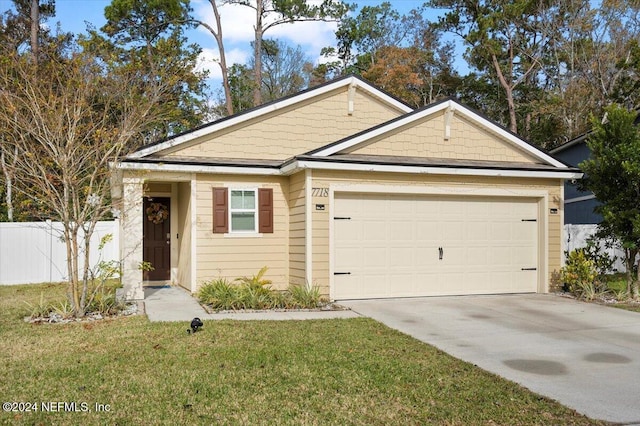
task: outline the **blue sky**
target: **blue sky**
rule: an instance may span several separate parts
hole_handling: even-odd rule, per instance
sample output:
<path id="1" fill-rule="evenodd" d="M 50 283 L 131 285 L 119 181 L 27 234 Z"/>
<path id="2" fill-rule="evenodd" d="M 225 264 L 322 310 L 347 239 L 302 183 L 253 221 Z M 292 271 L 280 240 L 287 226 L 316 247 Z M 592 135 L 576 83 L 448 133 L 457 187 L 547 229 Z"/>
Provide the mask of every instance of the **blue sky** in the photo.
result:
<path id="1" fill-rule="evenodd" d="M 251 55 L 250 43 L 253 39 L 253 25 L 254 17 L 249 8 L 233 5 L 225 5 L 220 8 L 225 46 L 228 65 L 235 63 L 246 63 Z M 338 24 L 323 22 L 304 22 L 277 26 L 265 34 L 267 37 L 283 39 L 293 45 L 300 45 L 312 61 L 318 61 L 321 47 L 335 45 L 334 32 Z M 105 23 L 104 8 L 112 2 L 108 0 L 56 0 L 56 17 L 48 23 L 53 26 L 59 21 L 63 30 L 78 34 L 86 31 L 87 23 L 93 24 L 98 29 Z M 199 28 L 190 31 L 187 35 L 190 41 L 198 43 L 203 49 L 201 60 L 202 66 L 210 71 L 212 89 L 217 90 L 221 81 L 219 68 L 214 61 L 218 56 L 215 39 L 205 29 Z M 213 24 L 213 14 L 208 0 L 191 0 L 191 4 L 197 17 Z M 402 14 L 422 5 L 424 1 L 406 0 L 396 0 L 391 3 Z M 360 6 L 381 4 L 382 0 L 361 0 L 355 2 Z M 0 0 L 0 12 L 7 10 L 13 3 L 9 0 Z"/>

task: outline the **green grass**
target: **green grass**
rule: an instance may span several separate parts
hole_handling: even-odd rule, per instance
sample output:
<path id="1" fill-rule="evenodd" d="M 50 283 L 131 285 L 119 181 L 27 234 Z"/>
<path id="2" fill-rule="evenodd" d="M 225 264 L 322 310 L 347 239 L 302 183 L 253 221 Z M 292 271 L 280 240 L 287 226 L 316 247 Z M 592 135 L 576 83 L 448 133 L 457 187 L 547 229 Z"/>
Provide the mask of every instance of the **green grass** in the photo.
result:
<path id="1" fill-rule="evenodd" d="M 97 322 L 56 325 L 33 325 L 21 321 L 26 312 L 23 301 L 37 302 L 43 289 L 54 298 L 65 293 L 63 286 L 0 286 L 0 364 L 2 368 L 0 391 L 3 401 L 45 402 L 56 401 L 86 403 L 92 411 L 97 403 L 110 405 L 110 412 L 0 413 L 0 424 L 116 424 L 120 425 L 193 424 L 418 425 L 429 424 L 446 425 L 493 424 L 511 425 L 556 424 L 601 424 L 510 382 L 453 358 L 434 348 L 368 319 L 301 321 L 206 321 L 202 331 L 190 336 L 186 333 L 187 323 L 149 323 L 144 315 Z"/>
<path id="2" fill-rule="evenodd" d="M 625 291 L 627 287 L 626 274 L 622 274 L 618 273 L 607 277 L 606 284 L 607 288 L 615 292 Z M 640 304 L 636 302 L 620 302 L 607 305 L 614 307 L 635 312 L 640 312 Z"/>

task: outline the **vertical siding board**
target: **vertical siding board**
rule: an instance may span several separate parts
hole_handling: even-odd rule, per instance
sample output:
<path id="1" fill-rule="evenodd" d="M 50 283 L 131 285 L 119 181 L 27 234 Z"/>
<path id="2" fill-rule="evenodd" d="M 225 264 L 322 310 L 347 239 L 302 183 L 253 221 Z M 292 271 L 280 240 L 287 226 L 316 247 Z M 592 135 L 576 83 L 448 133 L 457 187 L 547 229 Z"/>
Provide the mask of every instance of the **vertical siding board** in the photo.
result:
<path id="1" fill-rule="evenodd" d="M 41 222 L 0 223 L 0 285 L 23 284 L 66 281 L 68 274 L 66 260 L 66 244 L 61 238 L 63 227 L 61 222 Z M 99 260 L 108 261 L 117 261 L 119 257 L 119 221 L 102 221 L 98 222 L 91 238 L 90 267 L 94 267 Z M 112 234 L 112 240 L 106 243 L 101 252 L 98 248 L 101 240 L 107 234 Z M 82 268 L 84 255 L 79 257 L 79 267 Z M 79 241 L 83 245 L 83 236 L 80 232 Z"/>

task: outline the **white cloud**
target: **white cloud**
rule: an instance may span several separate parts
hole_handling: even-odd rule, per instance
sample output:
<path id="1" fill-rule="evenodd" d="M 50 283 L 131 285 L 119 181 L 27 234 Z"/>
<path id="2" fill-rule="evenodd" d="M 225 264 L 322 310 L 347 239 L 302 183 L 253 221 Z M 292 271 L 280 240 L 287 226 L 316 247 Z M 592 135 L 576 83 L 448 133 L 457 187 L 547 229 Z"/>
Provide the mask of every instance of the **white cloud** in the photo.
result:
<path id="1" fill-rule="evenodd" d="M 234 63 L 245 63 L 252 54 L 251 43 L 254 39 L 255 12 L 250 7 L 234 4 L 224 4 L 219 6 L 222 27 L 223 41 L 227 50 L 227 61 L 229 66 Z M 337 28 L 337 22 L 308 21 L 277 25 L 265 33 L 264 38 L 277 38 L 285 41 L 294 46 L 300 45 L 308 56 L 318 63 L 320 59 L 320 51 L 323 47 L 335 45 L 335 37 L 334 33 Z M 195 16 L 215 28 L 215 19 L 210 3 L 205 0 L 194 0 L 192 4 Z M 213 37 L 204 27 L 199 27 L 198 31 L 208 43 L 199 43 L 205 48 L 202 57 L 217 57 L 217 46 Z M 219 67 L 212 69 L 212 77 L 219 79 L 221 78 Z M 216 54 L 212 56 L 205 52 L 209 50 L 204 46 L 211 46 L 215 49 Z M 313 0 L 309 3 L 319 3 L 321 0 Z M 231 51 L 235 60 L 229 59 L 232 57 Z"/>
<path id="2" fill-rule="evenodd" d="M 224 44 L 244 43 L 248 43 L 254 39 L 254 33 L 253 26 L 255 21 L 255 17 L 251 8 L 245 6 L 234 4 L 223 4 L 218 6 L 221 19 L 223 38 Z M 201 0 L 193 3 L 194 16 L 216 29 L 216 23 L 211 4 L 207 1 Z M 205 32 L 208 36 L 212 37 L 207 29 L 199 27 L 200 31 Z"/>
<path id="3" fill-rule="evenodd" d="M 270 37 L 284 39 L 294 45 L 301 45 L 307 52 L 310 56 L 314 57 L 318 56 L 322 48 L 335 45 L 335 31 L 337 28 L 337 22 L 309 21 L 311 22 L 298 22 L 290 24 L 283 24 L 275 27 L 267 33 Z"/>
<path id="4" fill-rule="evenodd" d="M 204 70 L 209 71 L 209 79 L 219 82 L 222 80 L 221 70 L 219 64 L 219 60 L 220 56 L 217 48 L 213 49 L 204 47 L 198 59 L 198 70 Z M 235 49 L 226 50 L 225 55 L 228 68 L 235 64 L 245 64 L 249 58 L 249 52 L 242 49 L 235 48 Z"/>

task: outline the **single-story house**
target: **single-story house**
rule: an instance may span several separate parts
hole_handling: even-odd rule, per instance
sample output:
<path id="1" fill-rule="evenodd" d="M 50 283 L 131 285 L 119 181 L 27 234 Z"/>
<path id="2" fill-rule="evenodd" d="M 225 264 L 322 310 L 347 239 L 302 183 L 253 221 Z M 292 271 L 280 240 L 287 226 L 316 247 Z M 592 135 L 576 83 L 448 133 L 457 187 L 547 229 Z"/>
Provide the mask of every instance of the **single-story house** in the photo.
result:
<path id="1" fill-rule="evenodd" d="M 143 298 L 144 283 L 169 282 L 195 293 L 205 280 L 254 275 L 265 265 L 275 288 L 285 289 L 289 284 L 316 285 L 332 300 L 338 299 L 533 292 L 548 292 L 550 275 L 561 267 L 564 180 L 581 178 L 580 172 L 451 98 L 416 110 L 358 77 L 347 76 L 299 93 L 213 122 L 140 149 L 114 165 L 114 198 L 120 210 L 124 293 L 130 299 Z M 154 271 L 141 271 L 142 261 L 152 263 Z"/>

